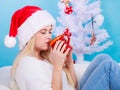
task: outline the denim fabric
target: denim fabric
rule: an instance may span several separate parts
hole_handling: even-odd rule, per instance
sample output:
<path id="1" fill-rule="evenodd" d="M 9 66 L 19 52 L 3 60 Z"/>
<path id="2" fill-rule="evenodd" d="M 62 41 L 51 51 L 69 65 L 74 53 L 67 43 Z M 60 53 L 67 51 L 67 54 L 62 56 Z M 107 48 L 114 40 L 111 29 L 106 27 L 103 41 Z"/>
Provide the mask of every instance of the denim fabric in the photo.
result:
<path id="1" fill-rule="evenodd" d="M 88 68 L 80 81 L 79 84 L 78 90 L 120 90 L 120 66 L 109 56 L 105 54 L 101 54 L 97 56 L 96 56 L 89 66 L 88 67 Z"/>

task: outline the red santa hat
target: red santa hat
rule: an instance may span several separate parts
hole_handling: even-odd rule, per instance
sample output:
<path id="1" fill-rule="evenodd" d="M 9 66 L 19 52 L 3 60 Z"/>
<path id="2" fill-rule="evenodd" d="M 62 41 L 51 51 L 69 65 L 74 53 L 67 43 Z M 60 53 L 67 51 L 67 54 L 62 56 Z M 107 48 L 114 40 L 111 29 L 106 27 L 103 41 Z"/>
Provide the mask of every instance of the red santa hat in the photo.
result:
<path id="1" fill-rule="evenodd" d="M 39 31 L 46 26 L 50 25 L 54 25 L 52 26 L 55 27 L 55 20 L 50 13 L 45 10 L 43 10 L 40 8 L 36 6 L 26 6 L 18 10 L 14 13 L 12 17 L 11 22 L 10 28 L 9 35 L 6 35 L 4 42 L 6 47 L 10 48 L 14 47 L 16 44 L 16 35 L 18 38 L 20 50 L 23 49 L 26 44 L 31 38 L 33 35 Z"/>

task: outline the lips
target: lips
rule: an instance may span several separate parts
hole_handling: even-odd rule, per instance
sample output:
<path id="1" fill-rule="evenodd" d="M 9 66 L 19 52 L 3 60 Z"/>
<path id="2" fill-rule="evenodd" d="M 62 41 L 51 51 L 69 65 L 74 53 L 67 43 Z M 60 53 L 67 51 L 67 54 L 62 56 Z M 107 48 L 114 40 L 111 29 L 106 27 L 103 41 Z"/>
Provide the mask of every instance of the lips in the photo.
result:
<path id="1" fill-rule="evenodd" d="M 47 45 L 50 45 L 50 42 L 46 42 Z"/>

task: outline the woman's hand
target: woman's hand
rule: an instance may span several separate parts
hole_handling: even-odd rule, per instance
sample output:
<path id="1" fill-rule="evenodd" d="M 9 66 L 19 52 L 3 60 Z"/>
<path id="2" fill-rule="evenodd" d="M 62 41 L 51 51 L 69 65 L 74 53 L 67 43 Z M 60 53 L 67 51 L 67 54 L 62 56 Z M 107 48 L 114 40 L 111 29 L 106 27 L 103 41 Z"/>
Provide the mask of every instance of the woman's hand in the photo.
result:
<path id="1" fill-rule="evenodd" d="M 72 57 L 72 53 L 71 50 L 67 56 L 66 55 L 65 65 L 68 69 L 69 68 L 73 66 L 74 65 Z"/>
<path id="2" fill-rule="evenodd" d="M 55 43 L 55 45 L 53 49 L 51 49 L 50 59 L 51 59 L 52 63 L 53 64 L 53 67 L 57 67 L 58 69 L 62 69 L 64 65 L 66 59 L 66 56 L 68 55 L 70 49 L 69 48 L 65 51 L 65 48 L 66 48 L 66 44 L 64 44 L 64 41 L 59 40 Z M 65 52 L 64 52 L 65 51 Z"/>

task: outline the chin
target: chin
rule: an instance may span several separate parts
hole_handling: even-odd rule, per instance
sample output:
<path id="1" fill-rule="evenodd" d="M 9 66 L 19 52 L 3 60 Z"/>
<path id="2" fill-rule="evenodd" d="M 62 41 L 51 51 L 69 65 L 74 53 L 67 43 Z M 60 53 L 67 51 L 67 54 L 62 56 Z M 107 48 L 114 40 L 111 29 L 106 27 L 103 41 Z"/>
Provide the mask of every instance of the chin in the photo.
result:
<path id="1" fill-rule="evenodd" d="M 49 48 L 50 47 L 45 47 L 41 50 L 48 50 Z"/>
<path id="2" fill-rule="evenodd" d="M 40 49 L 45 50 L 51 49 L 50 48 L 50 46 L 49 45 L 45 45 Z"/>
<path id="3" fill-rule="evenodd" d="M 46 50 L 48 50 L 48 48 L 43 49 Z"/>

